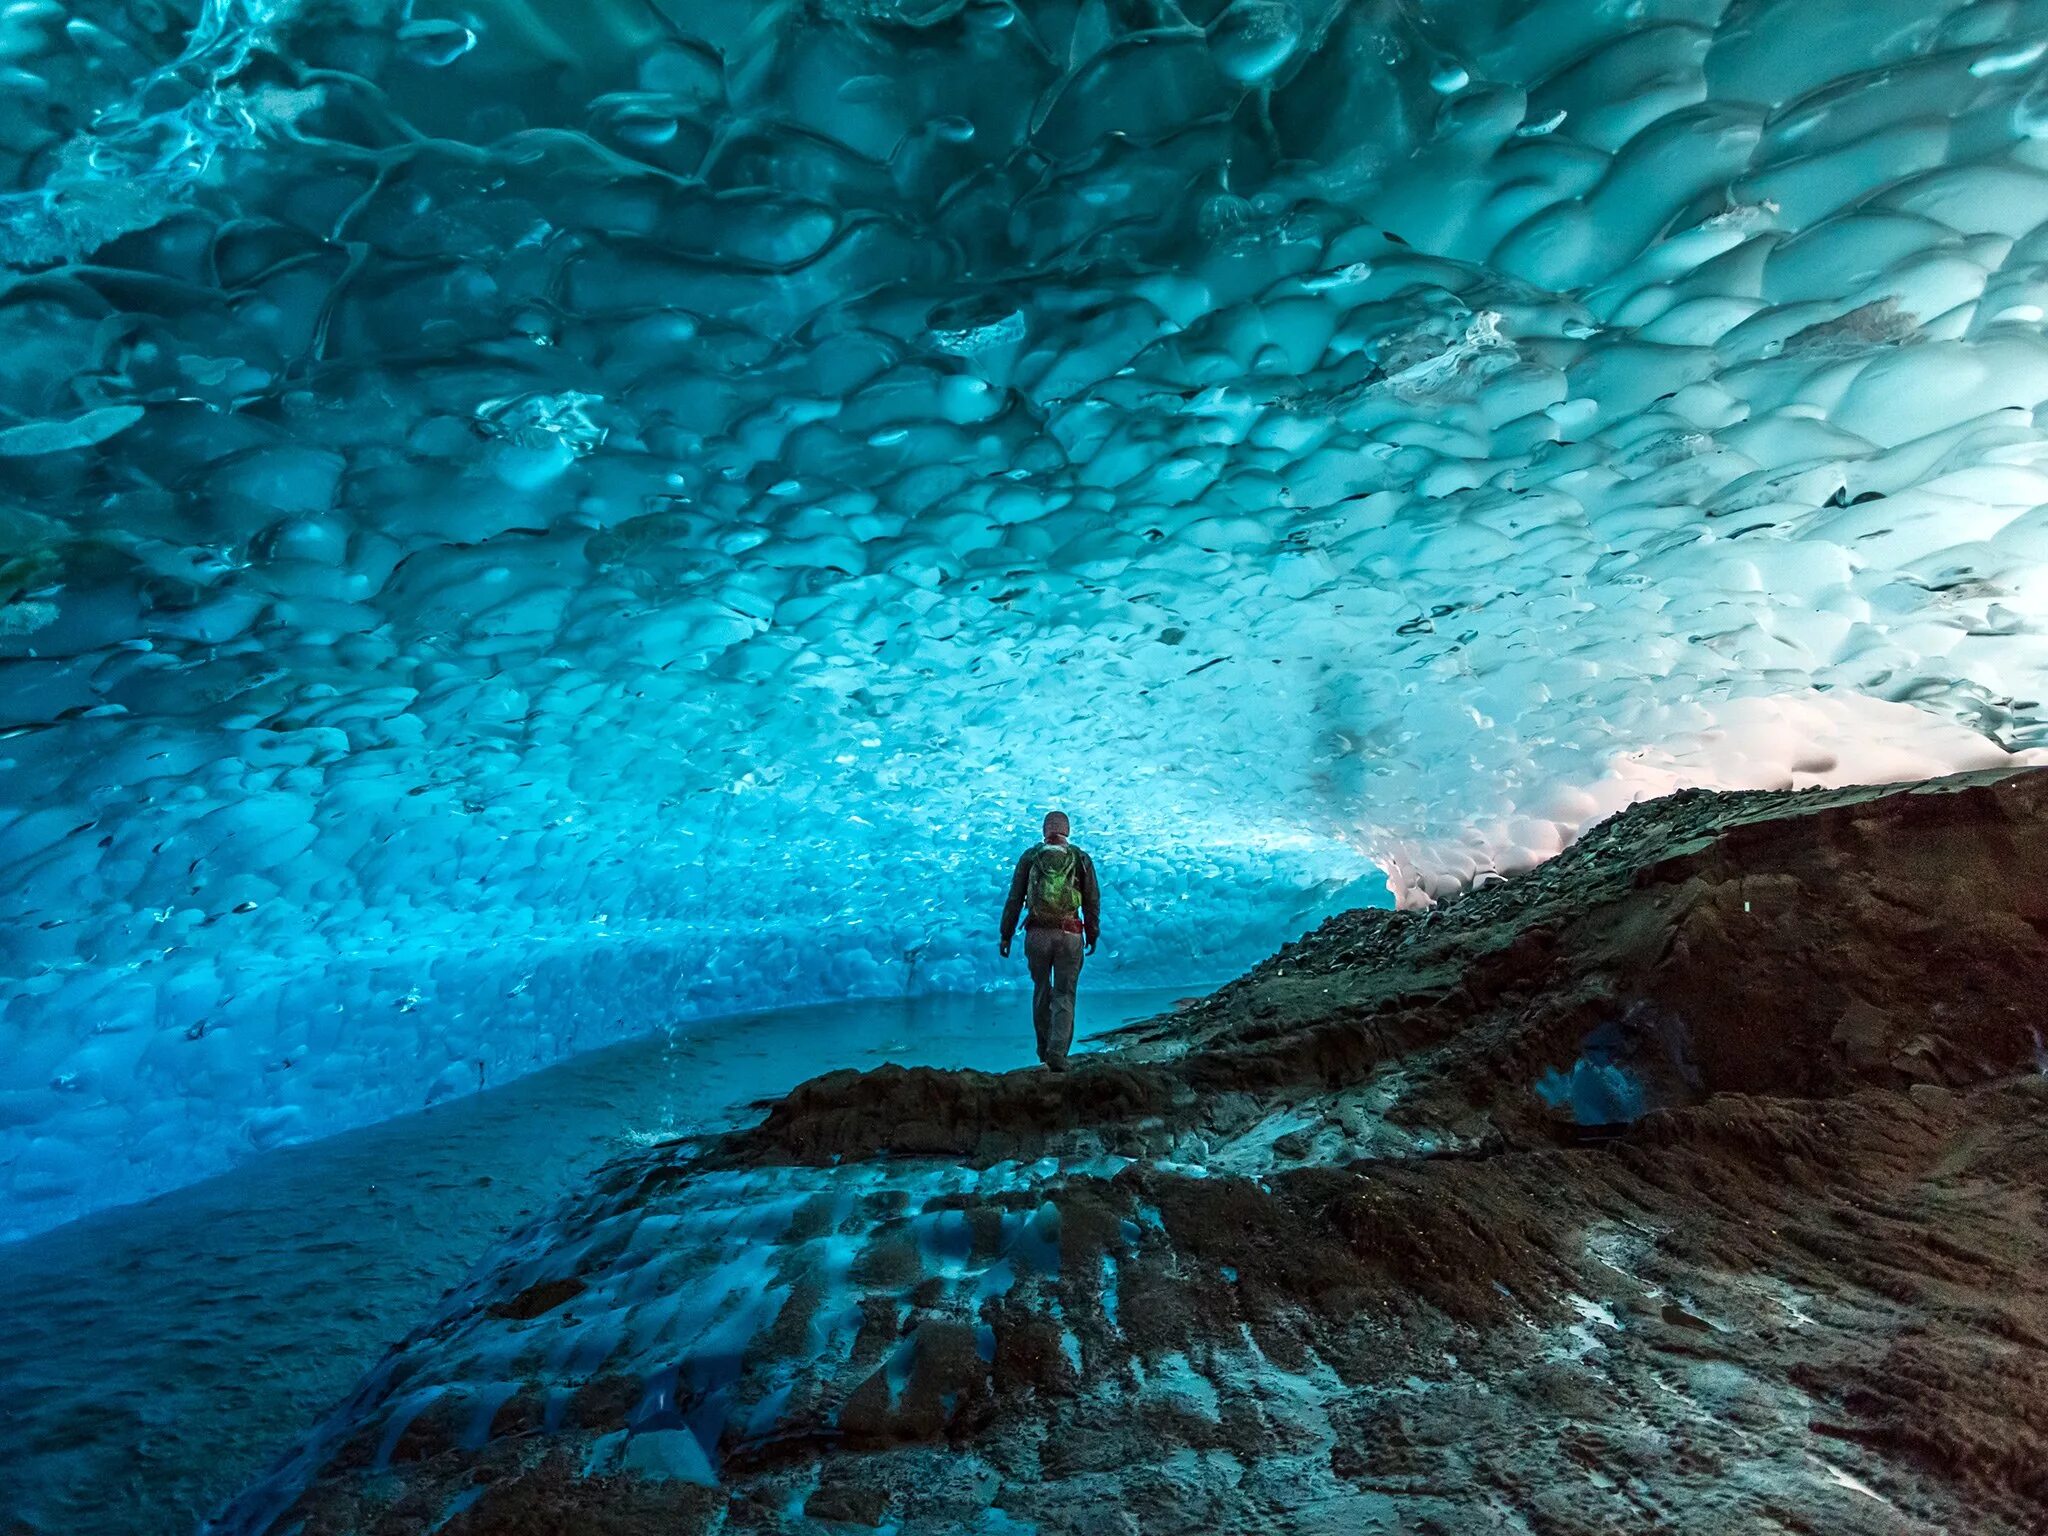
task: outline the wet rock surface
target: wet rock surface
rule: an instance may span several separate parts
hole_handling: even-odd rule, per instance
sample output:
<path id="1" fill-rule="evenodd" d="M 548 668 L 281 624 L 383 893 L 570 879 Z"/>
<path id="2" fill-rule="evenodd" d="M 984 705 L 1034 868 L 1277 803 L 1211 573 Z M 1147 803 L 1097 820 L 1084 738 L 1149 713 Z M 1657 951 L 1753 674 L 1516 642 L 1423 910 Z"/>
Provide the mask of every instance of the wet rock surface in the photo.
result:
<path id="1" fill-rule="evenodd" d="M 2048 1060 L 2038 1002 L 2048 970 L 2048 773 L 1985 774 L 1890 790 L 1682 795 L 1625 811 L 1550 864 L 1426 914 L 1348 913 L 1209 998 L 1137 1027 L 1064 1078 L 890 1069 L 817 1078 L 727 1140 L 659 1147 L 610 1166 L 587 1195 L 513 1238 L 219 1529 L 327 1533 L 762 1531 L 1197 1532 L 2036 1531 L 2048 1520 Z"/>

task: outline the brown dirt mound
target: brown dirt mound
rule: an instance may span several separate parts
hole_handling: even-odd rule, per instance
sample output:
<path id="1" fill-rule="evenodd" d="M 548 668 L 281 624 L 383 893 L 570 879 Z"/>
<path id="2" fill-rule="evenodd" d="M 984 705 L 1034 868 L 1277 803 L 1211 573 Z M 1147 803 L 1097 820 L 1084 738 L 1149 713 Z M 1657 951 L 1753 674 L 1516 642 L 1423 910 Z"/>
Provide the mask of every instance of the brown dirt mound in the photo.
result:
<path id="1" fill-rule="evenodd" d="M 2048 974 L 2048 774 L 1976 775 L 1906 790 L 1676 797 L 1616 817 L 1552 864 L 1428 914 L 1348 913 L 1203 1002 L 1142 1026 L 1065 1077 L 884 1070 L 817 1079 L 720 1147 L 650 1149 L 558 1216 L 549 1251 L 510 1253 L 401 1350 L 391 1373 L 308 1449 L 304 1487 L 273 1528 L 391 1535 L 464 1530 L 846 1531 L 1240 1532 L 1987 1531 L 2048 1530 L 2048 1096 L 2037 1002 Z"/>

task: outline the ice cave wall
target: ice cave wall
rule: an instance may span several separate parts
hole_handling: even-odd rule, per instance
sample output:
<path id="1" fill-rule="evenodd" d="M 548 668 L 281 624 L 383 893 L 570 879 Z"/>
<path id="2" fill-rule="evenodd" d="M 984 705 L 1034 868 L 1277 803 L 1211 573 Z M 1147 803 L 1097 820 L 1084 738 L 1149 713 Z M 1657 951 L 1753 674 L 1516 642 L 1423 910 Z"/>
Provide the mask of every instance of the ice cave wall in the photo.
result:
<path id="1" fill-rule="evenodd" d="M 25 0 L 0 28 L 0 1229 L 23 1230 L 210 1171 L 241 1151 L 390 1113 L 690 1012 L 990 980 L 991 890 L 1043 804 L 1069 801 L 1111 880 L 1117 976 L 1172 981 L 1245 962 L 1379 866 L 1409 900 L 1544 857 L 1603 812 L 1667 787 L 1909 776 L 2039 748 L 2048 548 L 2048 3 L 1298 0 L 390 3 L 386 0 Z"/>

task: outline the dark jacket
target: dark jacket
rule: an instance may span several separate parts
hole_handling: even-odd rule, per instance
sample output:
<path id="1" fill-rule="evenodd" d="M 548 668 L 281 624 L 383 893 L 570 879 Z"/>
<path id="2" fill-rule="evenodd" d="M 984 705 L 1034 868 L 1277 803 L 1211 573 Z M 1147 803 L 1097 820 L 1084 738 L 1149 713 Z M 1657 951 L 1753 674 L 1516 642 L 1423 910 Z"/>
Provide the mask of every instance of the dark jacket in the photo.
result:
<path id="1" fill-rule="evenodd" d="M 1077 881 L 1082 899 L 1082 917 L 1086 940 L 1091 946 L 1098 940 L 1100 929 L 1100 893 L 1095 868 L 1089 855 L 1077 846 L 1068 843 L 1078 860 Z M 1044 842 L 1024 851 L 1015 868 L 1002 914 L 1000 937 L 1005 945 L 1012 940 L 1027 896 L 1032 860 Z"/>

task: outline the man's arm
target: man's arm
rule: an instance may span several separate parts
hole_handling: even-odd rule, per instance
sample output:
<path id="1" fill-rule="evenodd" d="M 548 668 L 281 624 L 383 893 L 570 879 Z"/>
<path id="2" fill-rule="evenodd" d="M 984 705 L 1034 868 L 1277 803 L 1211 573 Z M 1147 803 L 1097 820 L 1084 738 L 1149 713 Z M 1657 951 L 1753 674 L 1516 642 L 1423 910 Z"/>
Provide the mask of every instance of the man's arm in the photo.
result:
<path id="1" fill-rule="evenodd" d="M 1089 949 L 1093 949 L 1099 939 L 1101 918 L 1099 885 L 1092 857 L 1084 854 L 1081 863 L 1081 890 L 1086 943 Z"/>
<path id="2" fill-rule="evenodd" d="M 1020 857 L 1016 866 L 1002 913 L 1000 929 L 1000 951 L 1006 955 L 1009 951 L 1024 903 L 1028 879 L 1029 853 Z"/>

